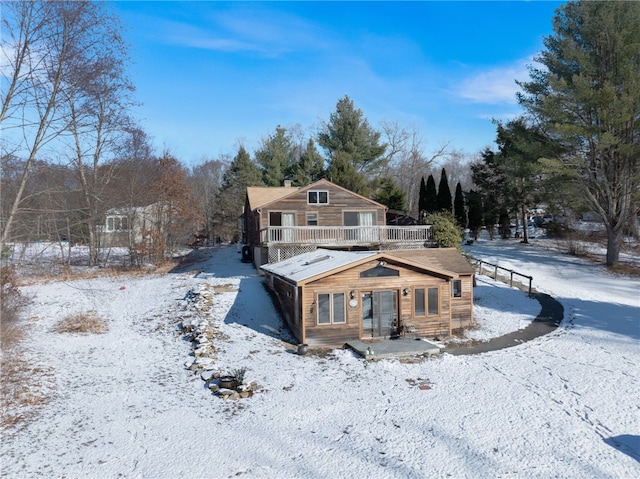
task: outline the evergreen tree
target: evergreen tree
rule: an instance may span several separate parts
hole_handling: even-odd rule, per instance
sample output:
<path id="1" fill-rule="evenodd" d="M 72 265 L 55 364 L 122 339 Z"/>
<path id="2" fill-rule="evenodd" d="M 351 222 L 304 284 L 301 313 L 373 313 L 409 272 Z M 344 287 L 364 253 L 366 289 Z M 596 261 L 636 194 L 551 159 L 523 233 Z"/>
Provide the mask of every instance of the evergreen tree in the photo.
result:
<path id="1" fill-rule="evenodd" d="M 507 239 L 511 237 L 511 223 L 509 214 L 506 209 L 502 209 L 499 213 L 498 217 L 499 225 L 499 233 L 503 239 Z"/>
<path id="2" fill-rule="evenodd" d="M 638 209 L 633 199 L 640 187 L 640 120 L 640 2 L 625 2 L 572 1 L 560 6 L 553 20 L 554 34 L 543 39 L 545 49 L 536 59 L 544 67 L 530 70 L 530 82 L 519 82 L 524 92 L 518 96 L 519 103 L 541 124 L 545 131 L 561 141 L 567 152 L 547 159 L 548 172 L 563 176 L 578 187 L 583 198 L 604 223 L 607 233 L 607 247 L 606 264 L 612 266 L 618 263 L 622 237 L 625 226 Z"/>
<path id="3" fill-rule="evenodd" d="M 245 202 L 247 186 L 264 186 L 261 170 L 251 159 L 244 147 L 240 146 L 237 154 L 223 176 L 222 186 L 218 194 L 218 206 L 213 223 L 222 236 L 226 236 L 232 240 L 237 241 L 241 235 L 238 227 L 238 220 Z"/>
<path id="4" fill-rule="evenodd" d="M 421 220 L 424 217 L 426 209 L 426 186 L 424 176 L 422 176 L 420 184 L 418 204 L 418 216 Z"/>
<path id="5" fill-rule="evenodd" d="M 384 155 L 386 144 L 380 144 L 381 133 L 372 129 L 360 110 L 355 107 L 353 101 L 346 96 L 338 101 L 335 112 L 331 114 L 329 122 L 324 124 L 317 138 L 318 144 L 326 151 L 328 158 L 327 177 L 333 182 L 360 194 L 366 194 L 368 181 L 381 170 L 386 163 Z"/>
<path id="6" fill-rule="evenodd" d="M 482 153 L 482 161 L 471 165 L 473 182 L 478 188 L 478 192 L 481 194 L 483 207 L 483 221 L 492 240 L 495 232 L 495 226 L 498 221 L 499 214 L 507 209 L 508 199 L 506 195 L 507 188 L 506 183 L 506 175 L 494 152 L 487 147 Z"/>
<path id="7" fill-rule="evenodd" d="M 442 168 L 441 176 L 438 190 L 436 198 L 436 211 L 445 211 L 451 213 L 452 211 L 452 197 L 449 186 L 445 168 Z"/>
<path id="8" fill-rule="evenodd" d="M 301 187 L 308 185 L 324 177 L 324 160 L 317 150 L 313 139 L 309 139 L 306 147 L 302 153 L 298 162 L 292 169 L 290 177 L 293 185 Z"/>
<path id="9" fill-rule="evenodd" d="M 389 209 L 401 211 L 405 212 L 406 197 L 404 192 L 395 182 L 391 177 L 385 177 L 380 180 L 380 184 L 378 192 L 374 197 L 374 200 L 388 207 Z"/>
<path id="10" fill-rule="evenodd" d="M 523 117 L 505 123 L 497 122 L 497 142 L 499 150 L 496 159 L 505 175 L 505 194 L 513 204 L 515 212 L 519 211 L 522 222 L 524 243 L 528 242 L 527 216 L 529 209 L 538 205 L 540 201 L 543 188 L 540 180 L 542 176 L 541 164 L 538 160 L 542 158 L 556 156 L 560 151 L 560 145 L 546 137 L 538 127 L 528 125 Z M 549 200 L 554 201 L 554 197 Z"/>
<path id="11" fill-rule="evenodd" d="M 328 179 L 334 183 L 343 187 L 353 192 L 366 196 L 369 192 L 369 188 L 366 180 L 363 175 L 358 173 L 354 164 L 350 159 L 349 154 L 343 151 L 335 152 L 334 157 L 327 171 Z"/>
<path id="12" fill-rule="evenodd" d="M 292 138 L 287 133 L 286 129 L 278 125 L 275 134 L 269 136 L 267 140 L 263 141 L 261 148 L 255 152 L 255 156 L 258 163 L 262 168 L 262 177 L 266 186 L 282 186 L 286 174 L 295 162 L 295 146 Z"/>
<path id="13" fill-rule="evenodd" d="M 454 207 L 454 215 L 458 223 L 462 228 L 466 228 L 467 224 L 467 216 L 465 210 L 465 203 L 461 185 L 458 181 L 455 192 Z"/>
<path id="14" fill-rule="evenodd" d="M 483 225 L 483 215 L 482 200 L 481 196 L 478 192 L 471 190 L 468 195 L 468 227 L 475 241 L 478 239 L 478 235 Z"/>
<path id="15" fill-rule="evenodd" d="M 430 174 L 427 180 L 425 194 L 424 211 L 428 214 L 432 213 L 437 212 L 437 194 L 434 177 Z"/>

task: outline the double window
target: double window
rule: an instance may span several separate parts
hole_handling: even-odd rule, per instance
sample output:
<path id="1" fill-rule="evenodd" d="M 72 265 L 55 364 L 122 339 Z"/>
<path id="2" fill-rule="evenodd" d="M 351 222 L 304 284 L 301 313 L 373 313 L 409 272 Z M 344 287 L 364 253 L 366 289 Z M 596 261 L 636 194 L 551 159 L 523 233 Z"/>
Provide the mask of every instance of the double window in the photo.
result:
<path id="1" fill-rule="evenodd" d="M 423 316 L 435 316 L 439 314 L 439 288 L 416 288 L 414 291 L 414 314 L 416 317 Z"/>
<path id="2" fill-rule="evenodd" d="M 329 195 L 328 191 L 310 190 L 308 193 L 308 204 L 328 204 L 329 200 L 328 199 Z"/>
<path id="3" fill-rule="evenodd" d="M 129 231 L 128 222 L 128 218 L 125 216 L 108 216 L 106 219 L 106 231 L 110 232 L 119 231 Z"/>
<path id="4" fill-rule="evenodd" d="M 342 324 L 346 323 L 345 293 L 322 293 L 317 295 L 317 325 Z"/>

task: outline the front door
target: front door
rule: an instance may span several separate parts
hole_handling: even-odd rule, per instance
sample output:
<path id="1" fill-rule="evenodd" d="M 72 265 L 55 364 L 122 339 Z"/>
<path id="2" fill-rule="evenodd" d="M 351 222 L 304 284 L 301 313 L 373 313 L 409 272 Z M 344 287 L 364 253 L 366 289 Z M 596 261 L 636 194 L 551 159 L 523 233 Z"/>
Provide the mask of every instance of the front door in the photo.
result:
<path id="1" fill-rule="evenodd" d="M 363 317 L 362 321 L 363 333 L 363 338 L 390 337 L 396 332 L 397 318 L 398 314 L 397 295 L 397 291 L 378 291 L 374 292 L 366 292 L 362 294 L 362 311 Z"/>

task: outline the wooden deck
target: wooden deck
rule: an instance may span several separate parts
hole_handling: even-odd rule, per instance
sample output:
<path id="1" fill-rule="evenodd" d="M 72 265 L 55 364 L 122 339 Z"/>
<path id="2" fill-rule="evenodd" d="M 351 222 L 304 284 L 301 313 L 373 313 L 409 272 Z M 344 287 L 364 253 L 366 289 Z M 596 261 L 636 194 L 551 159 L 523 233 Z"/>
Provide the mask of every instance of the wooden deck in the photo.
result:
<path id="1" fill-rule="evenodd" d="M 378 244 L 422 244 L 428 247 L 433 241 L 433 231 L 431 225 L 411 226 L 383 226 L 324 226 L 268 227 L 261 230 L 261 240 L 265 246 L 283 244 L 337 246 L 344 246 Z"/>

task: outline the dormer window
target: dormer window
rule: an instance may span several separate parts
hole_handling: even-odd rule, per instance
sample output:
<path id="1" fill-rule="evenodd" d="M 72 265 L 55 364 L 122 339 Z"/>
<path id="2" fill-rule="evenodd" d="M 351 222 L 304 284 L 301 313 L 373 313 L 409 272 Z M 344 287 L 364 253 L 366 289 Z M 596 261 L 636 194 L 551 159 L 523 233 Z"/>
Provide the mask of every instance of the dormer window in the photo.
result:
<path id="1" fill-rule="evenodd" d="M 328 191 L 310 190 L 308 193 L 308 204 L 328 204 Z"/>

